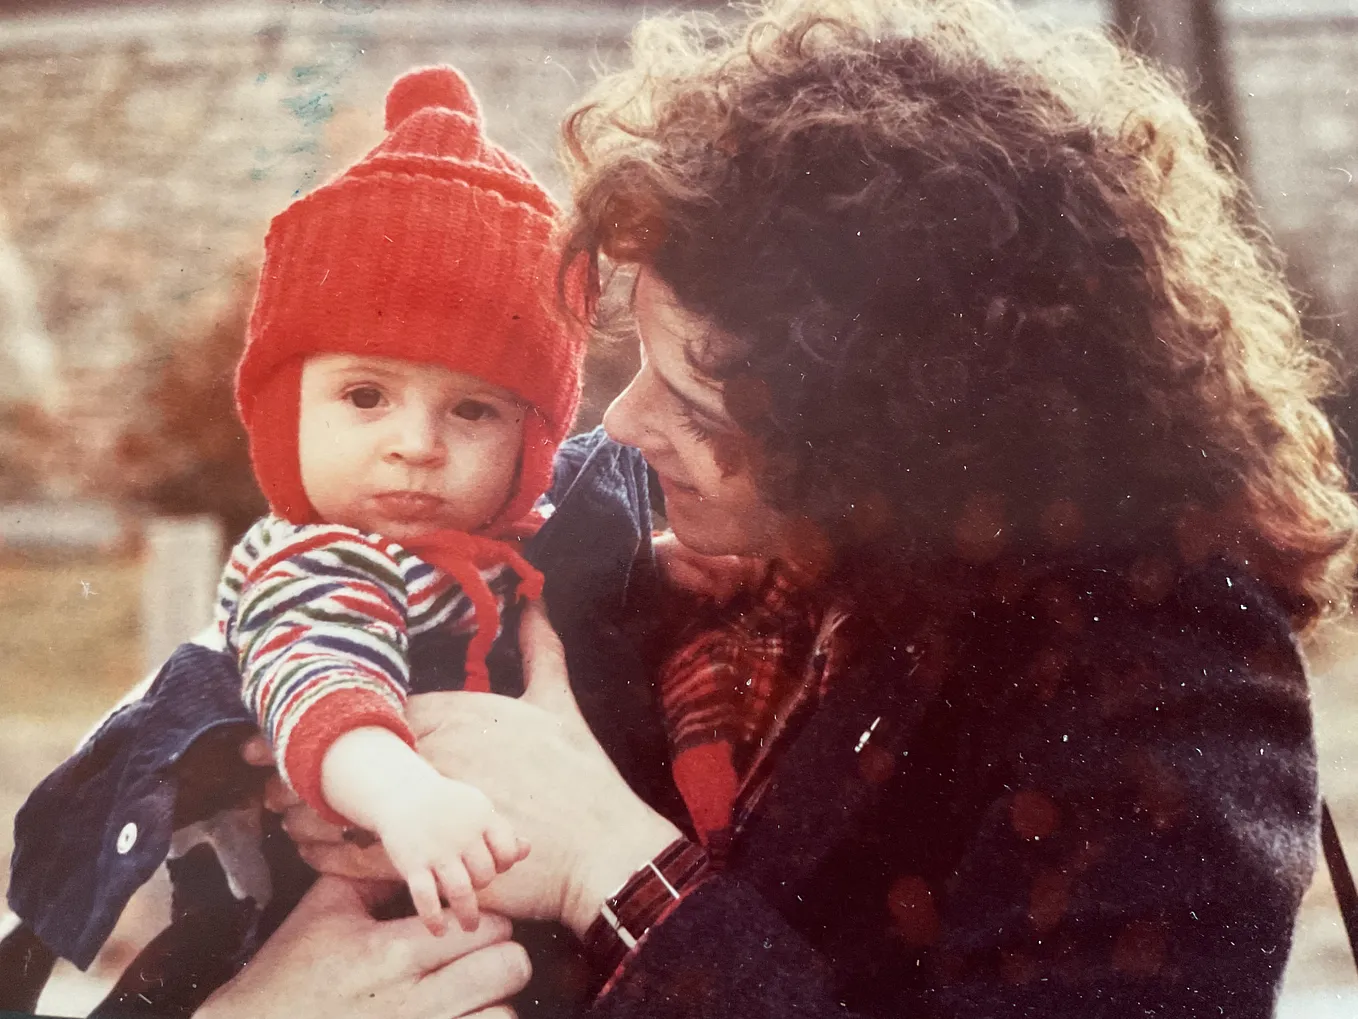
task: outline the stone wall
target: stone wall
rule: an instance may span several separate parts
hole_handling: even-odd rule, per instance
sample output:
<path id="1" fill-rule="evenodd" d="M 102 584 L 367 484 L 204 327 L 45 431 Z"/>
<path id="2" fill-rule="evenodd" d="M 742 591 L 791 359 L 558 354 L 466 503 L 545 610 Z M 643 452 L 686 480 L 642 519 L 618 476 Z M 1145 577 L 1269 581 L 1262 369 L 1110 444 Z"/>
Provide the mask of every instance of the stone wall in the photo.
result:
<path id="1" fill-rule="evenodd" d="M 490 134 L 524 158 L 559 195 L 562 186 L 553 155 L 557 118 L 591 77 L 591 65 L 617 55 L 636 16 L 626 5 L 580 8 L 520 2 L 469 4 L 332 0 L 319 4 L 234 0 L 169 8 L 47 5 L 44 13 L 0 18 L 0 377 L 0 403 L 26 391 L 60 403 L 69 436 L 88 459 L 105 456 L 118 419 L 137 415 L 149 364 L 230 314 L 246 299 L 265 227 L 271 214 L 351 160 L 380 137 L 382 96 L 391 79 L 411 65 L 447 60 L 464 69 L 481 95 Z M 1347 319 L 1358 309 L 1358 261 L 1348 255 L 1358 244 L 1358 120 L 1347 87 L 1358 66 L 1358 19 L 1236 19 L 1229 31 L 1257 192 L 1267 218 L 1304 266 L 1327 304 Z M 1042 1 L 1042 13 L 1088 22 L 1101 6 L 1092 0 Z M 48 480 L 57 494 L 80 489 L 82 466 L 74 463 Z"/>
<path id="2" fill-rule="evenodd" d="M 136 414 L 153 365 L 173 345 L 205 332 L 247 298 L 268 218 L 355 158 L 381 137 L 382 98 L 393 77 L 413 65 L 448 61 L 464 69 L 480 94 L 490 135 L 517 152 L 554 190 L 561 190 L 553 156 L 555 124 L 589 75 L 590 61 L 606 57 L 623 39 L 633 18 L 613 7 L 587 11 L 546 6 L 330 3 L 324 5 L 246 2 L 155 9 L 77 10 L 0 21 L 0 249 L 32 288 L 0 287 L 0 330 L 39 320 L 63 386 L 43 393 L 66 425 L 67 468 L 48 471 L 54 495 L 77 490 L 90 465 L 108 457 L 123 420 Z M 28 372 L 29 388 L 50 389 L 50 377 Z M 30 327 L 23 350 L 39 346 Z"/>

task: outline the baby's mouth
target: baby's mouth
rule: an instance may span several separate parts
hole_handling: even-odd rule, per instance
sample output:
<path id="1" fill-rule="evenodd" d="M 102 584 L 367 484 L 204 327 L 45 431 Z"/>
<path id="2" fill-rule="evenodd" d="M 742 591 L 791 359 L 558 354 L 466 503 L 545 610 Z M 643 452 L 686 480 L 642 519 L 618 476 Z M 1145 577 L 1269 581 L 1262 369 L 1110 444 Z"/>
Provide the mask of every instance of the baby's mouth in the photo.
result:
<path id="1" fill-rule="evenodd" d="M 382 493 L 372 498 L 382 515 L 392 520 L 415 522 L 435 519 L 441 515 L 446 505 L 446 501 L 440 497 L 426 493 L 410 491 L 395 491 Z"/>

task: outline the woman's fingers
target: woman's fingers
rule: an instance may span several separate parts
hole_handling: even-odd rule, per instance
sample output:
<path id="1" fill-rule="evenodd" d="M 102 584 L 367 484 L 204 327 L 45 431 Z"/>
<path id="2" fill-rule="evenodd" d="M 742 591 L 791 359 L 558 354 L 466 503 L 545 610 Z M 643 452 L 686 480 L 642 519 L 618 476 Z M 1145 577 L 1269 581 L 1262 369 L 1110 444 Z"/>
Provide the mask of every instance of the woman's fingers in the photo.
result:
<path id="1" fill-rule="evenodd" d="M 594 741 L 571 689 L 565 654 L 559 637 L 550 623 L 544 604 L 539 600 L 528 603 L 520 622 L 519 639 L 523 663 L 524 685 L 523 701 L 545 710 L 558 719 L 574 739 Z"/>
<path id="2" fill-rule="evenodd" d="M 353 830 L 343 828 L 322 818 L 311 807 L 297 801 L 283 811 L 282 824 L 284 830 L 295 843 L 301 856 L 313 869 L 347 878 L 371 881 L 401 881 L 401 876 L 391 864 L 384 847 L 369 834 L 366 839 L 353 839 Z"/>
<path id="3" fill-rule="evenodd" d="M 308 865 L 319 872 L 344 878 L 368 881 L 401 881 L 401 877 L 395 869 L 381 846 L 362 848 L 343 842 L 319 842 L 297 841 L 298 853 Z"/>
<path id="4" fill-rule="evenodd" d="M 322 818 L 310 807 L 299 802 L 283 809 L 282 825 L 286 833 L 296 842 L 308 841 L 321 842 L 344 842 L 344 828 Z"/>
<path id="5" fill-rule="evenodd" d="M 248 764 L 255 767 L 275 767 L 275 762 L 272 749 L 266 739 L 261 735 L 255 735 L 244 742 L 240 749 L 241 758 Z"/>
<path id="6" fill-rule="evenodd" d="M 362 892 L 348 882 L 323 875 L 244 969 L 217 991 L 195 1014 L 204 1019 L 285 1019 L 298 1015 L 333 1015 L 356 1019 L 447 1019 L 493 1008 L 525 987 L 529 971 L 525 952 L 506 941 L 511 932 L 507 919 L 485 915 L 473 932 L 451 929 L 445 937 L 431 937 L 418 917 L 378 922 L 369 915 Z M 489 1012 L 489 1019 L 503 1019 L 505 1013 Z"/>
<path id="7" fill-rule="evenodd" d="M 544 604 L 540 599 L 528 603 L 520 617 L 519 640 L 526 686 L 537 680 L 548 679 L 548 686 L 558 686 L 569 691 L 569 683 L 563 646 L 549 619 Z"/>
<path id="8" fill-rule="evenodd" d="M 411 917 L 384 923 L 384 936 L 390 938 L 390 948 L 398 954 L 394 960 L 399 972 L 422 977 L 469 953 L 506 941 L 512 936 L 511 922 L 497 914 L 481 913 L 477 927 L 470 931 L 463 930 L 458 924 L 449 923 L 447 934 L 431 938 L 420 917 Z M 451 921 L 452 916 L 449 912 L 445 917 Z"/>
<path id="9" fill-rule="evenodd" d="M 526 951 L 515 942 L 502 942 L 463 956 L 443 968 L 430 972 L 419 982 L 412 997 L 420 1012 L 439 1016 L 481 1014 L 481 1010 L 492 1008 L 525 988 L 531 975 L 531 967 Z"/>
<path id="10" fill-rule="evenodd" d="M 266 780 L 264 792 L 264 805 L 266 809 L 274 813 L 282 813 L 290 808 L 302 804 L 301 800 L 278 775 L 274 774 Z"/>

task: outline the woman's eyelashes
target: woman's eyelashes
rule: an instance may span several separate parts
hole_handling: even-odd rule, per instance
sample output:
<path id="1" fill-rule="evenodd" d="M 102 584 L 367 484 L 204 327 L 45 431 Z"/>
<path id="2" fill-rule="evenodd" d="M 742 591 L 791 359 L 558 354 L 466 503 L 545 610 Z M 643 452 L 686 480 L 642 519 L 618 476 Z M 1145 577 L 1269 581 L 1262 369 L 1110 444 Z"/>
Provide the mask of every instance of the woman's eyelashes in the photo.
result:
<path id="1" fill-rule="evenodd" d="M 697 441 L 705 444 L 711 442 L 715 436 L 715 432 L 701 421 L 697 416 L 693 408 L 684 403 L 679 403 L 680 427 Z"/>

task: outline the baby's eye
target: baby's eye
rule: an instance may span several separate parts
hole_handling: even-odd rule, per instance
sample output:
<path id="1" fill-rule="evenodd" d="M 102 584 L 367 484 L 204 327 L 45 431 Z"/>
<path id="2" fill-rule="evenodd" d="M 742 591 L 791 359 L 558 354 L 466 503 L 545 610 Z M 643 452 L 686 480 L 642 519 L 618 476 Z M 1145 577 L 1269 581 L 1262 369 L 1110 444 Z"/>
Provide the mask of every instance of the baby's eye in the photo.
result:
<path id="1" fill-rule="evenodd" d="M 498 413 L 494 407 L 487 403 L 476 400 L 468 399 L 460 402 L 454 407 L 453 412 L 455 416 L 470 422 L 475 422 L 489 419 L 495 417 Z"/>
<path id="2" fill-rule="evenodd" d="M 375 409 L 382 400 L 382 392 L 374 386 L 362 386 L 351 390 L 345 394 L 345 398 L 356 407 L 363 410 Z"/>

